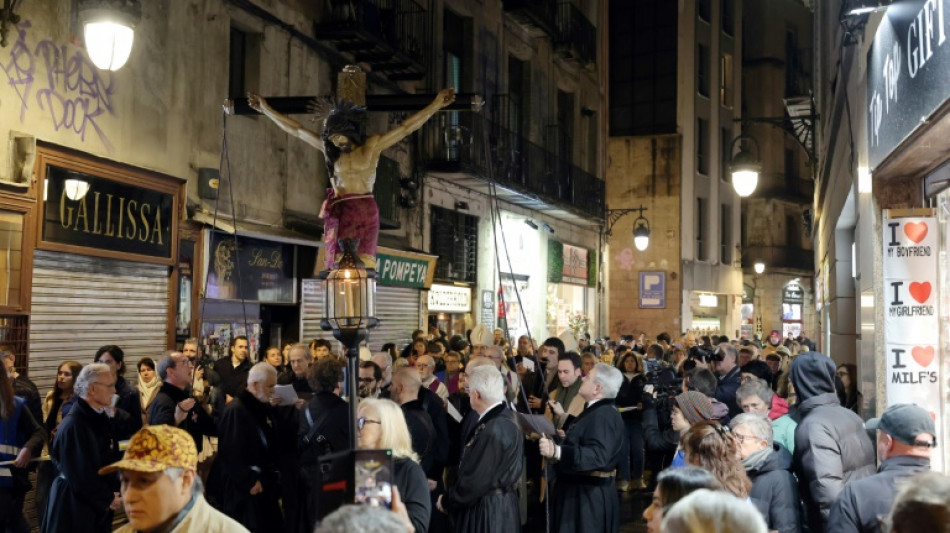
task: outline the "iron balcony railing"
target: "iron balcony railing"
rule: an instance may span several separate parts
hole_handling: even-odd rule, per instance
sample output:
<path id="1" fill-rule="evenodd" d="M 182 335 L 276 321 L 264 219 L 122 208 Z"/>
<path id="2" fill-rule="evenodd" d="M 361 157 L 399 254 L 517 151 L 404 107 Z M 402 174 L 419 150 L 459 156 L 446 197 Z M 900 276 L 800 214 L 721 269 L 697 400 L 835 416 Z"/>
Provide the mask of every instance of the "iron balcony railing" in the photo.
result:
<path id="1" fill-rule="evenodd" d="M 426 159 L 430 170 L 448 173 L 464 173 L 488 180 L 510 189 L 597 220 L 603 219 L 605 189 L 604 182 L 595 176 L 571 164 L 570 160 L 556 155 L 544 148 L 478 114 L 470 113 L 442 113 L 437 121 L 430 121 L 423 130 Z"/>
<path id="2" fill-rule="evenodd" d="M 426 10 L 414 0 L 330 0 L 330 8 L 325 15 L 315 26 L 316 39 L 332 42 L 338 50 L 353 54 L 355 62 L 365 62 L 372 66 L 373 70 L 385 73 L 392 79 L 421 79 L 425 72 L 426 59 L 431 41 L 430 25 L 426 24 Z"/>
<path id="3" fill-rule="evenodd" d="M 554 40 L 555 49 L 563 56 L 568 59 L 573 60 L 584 66 L 596 63 L 597 57 L 597 35 L 596 28 L 572 2 L 563 0 L 557 4 L 557 15 L 556 22 L 557 30 Z"/>
<path id="4" fill-rule="evenodd" d="M 537 28 L 552 38 L 556 36 L 557 30 L 557 18 L 558 0 L 503 0 L 503 10 L 523 25 L 532 28 Z"/>

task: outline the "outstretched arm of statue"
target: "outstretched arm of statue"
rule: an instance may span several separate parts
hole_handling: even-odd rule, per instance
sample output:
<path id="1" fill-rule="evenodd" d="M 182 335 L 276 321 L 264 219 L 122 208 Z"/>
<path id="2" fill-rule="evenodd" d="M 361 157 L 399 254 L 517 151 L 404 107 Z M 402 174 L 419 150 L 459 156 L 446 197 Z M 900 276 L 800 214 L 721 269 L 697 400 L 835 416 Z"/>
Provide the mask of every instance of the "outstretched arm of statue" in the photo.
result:
<path id="1" fill-rule="evenodd" d="M 321 136 L 314 132 L 303 127 L 300 123 L 293 119 L 276 111 L 269 106 L 264 98 L 256 94 L 248 93 L 248 103 L 251 108 L 267 117 L 281 128 L 285 132 L 298 138 L 324 153 L 324 144 Z"/>
<path id="2" fill-rule="evenodd" d="M 409 117 L 398 126 L 392 130 L 380 136 L 376 144 L 376 150 L 379 154 L 386 149 L 396 144 L 413 132 L 420 128 L 434 115 L 440 110 L 455 101 L 455 88 L 448 88 L 441 90 L 431 104 Z"/>

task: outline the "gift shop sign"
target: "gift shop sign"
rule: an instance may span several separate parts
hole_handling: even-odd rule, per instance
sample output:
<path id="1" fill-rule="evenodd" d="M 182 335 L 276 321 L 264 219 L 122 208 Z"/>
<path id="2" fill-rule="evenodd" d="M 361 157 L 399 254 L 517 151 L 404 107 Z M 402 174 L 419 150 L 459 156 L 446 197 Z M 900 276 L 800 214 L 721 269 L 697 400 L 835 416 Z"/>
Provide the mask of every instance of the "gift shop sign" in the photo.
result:
<path id="1" fill-rule="evenodd" d="M 938 275 L 938 230 L 937 219 L 929 216 L 919 217 L 896 217 L 892 212 L 887 214 L 883 224 L 884 282 L 884 324 L 886 359 L 886 400 L 888 406 L 899 403 L 914 403 L 930 411 L 937 421 L 937 434 L 941 435 L 940 422 L 940 371 L 939 324 L 937 283 Z M 941 454 L 933 454 L 933 469 L 942 470 Z"/>
<path id="2" fill-rule="evenodd" d="M 950 97 L 950 84 L 946 83 L 950 76 L 950 0 L 902 0 L 889 6 L 877 30 L 867 57 L 867 81 L 869 163 L 872 168 L 876 167 L 941 105 Z"/>

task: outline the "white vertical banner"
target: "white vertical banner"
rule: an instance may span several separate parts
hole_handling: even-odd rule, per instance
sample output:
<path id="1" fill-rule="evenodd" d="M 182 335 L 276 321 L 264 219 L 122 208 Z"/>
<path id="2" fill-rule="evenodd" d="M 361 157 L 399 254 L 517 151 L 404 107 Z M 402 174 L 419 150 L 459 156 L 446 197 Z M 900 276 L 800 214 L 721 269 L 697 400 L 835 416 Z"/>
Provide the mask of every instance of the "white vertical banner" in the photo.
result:
<path id="1" fill-rule="evenodd" d="M 886 400 L 888 406 L 899 403 L 914 403 L 929 411 L 937 424 L 937 435 L 941 435 L 940 366 L 938 295 L 938 229 L 936 217 L 910 217 L 905 218 L 885 218 L 883 228 L 883 289 L 886 372 Z M 933 454 L 932 469 L 942 471 L 942 454 Z"/>

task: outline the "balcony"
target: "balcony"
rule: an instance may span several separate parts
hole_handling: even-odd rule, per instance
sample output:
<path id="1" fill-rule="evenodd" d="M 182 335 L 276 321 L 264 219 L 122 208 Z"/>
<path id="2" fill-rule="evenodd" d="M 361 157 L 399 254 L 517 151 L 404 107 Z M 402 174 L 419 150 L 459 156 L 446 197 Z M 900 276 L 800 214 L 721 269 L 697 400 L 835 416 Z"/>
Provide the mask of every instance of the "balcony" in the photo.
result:
<path id="1" fill-rule="evenodd" d="M 780 271 L 814 272 L 814 251 L 797 247 L 775 246 L 749 246 L 742 249 L 742 265 L 744 269 L 750 271 L 755 263 L 761 261 L 766 265 L 766 273 Z"/>
<path id="2" fill-rule="evenodd" d="M 801 204 L 811 204 L 814 200 L 814 181 L 803 179 L 791 178 L 767 187 L 764 187 L 754 193 L 753 198 L 774 199 Z"/>
<path id="3" fill-rule="evenodd" d="M 557 6 L 556 26 L 557 30 L 554 40 L 554 47 L 558 54 L 565 59 L 576 63 L 585 68 L 595 64 L 597 59 L 597 35 L 596 28 L 571 1 L 560 1 Z"/>
<path id="4" fill-rule="evenodd" d="M 553 38 L 557 33 L 557 18 L 558 0 L 503 0 L 504 11 L 520 24 L 537 36 L 546 35 Z"/>
<path id="5" fill-rule="evenodd" d="M 426 23 L 426 10 L 414 0 L 331 0 L 329 9 L 324 18 L 315 24 L 315 36 L 317 40 L 331 43 L 337 50 L 351 55 L 354 63 L 366 63 L 375 71 L 387 75 L 392 81 L 411 80 L 416 81 L 424 78 L 426 59 L 431 41 L 431 31 Z"/>
<path id="6" fill-rule="evenodd" d="M 571 164 L 569 159 L 560 157 L 478 114 L 470 113 L 445 113 L 440 115 L 438 121 L 431 121 L 423 130 L 424 151 L 429 171 L 456 181 L 465 186 L 478 190 L 486 183 L 495 183 L 501 190 L 497 193 L 507 201 L 532 209 L 542 210 L 556 217 L 581 223 L 599 223 L 603 220 L 605 188 L 603 181 Z"/>

